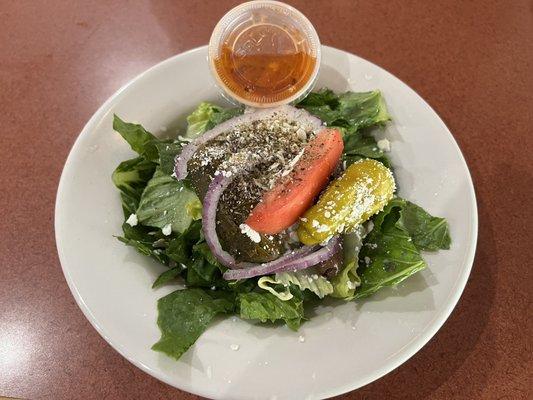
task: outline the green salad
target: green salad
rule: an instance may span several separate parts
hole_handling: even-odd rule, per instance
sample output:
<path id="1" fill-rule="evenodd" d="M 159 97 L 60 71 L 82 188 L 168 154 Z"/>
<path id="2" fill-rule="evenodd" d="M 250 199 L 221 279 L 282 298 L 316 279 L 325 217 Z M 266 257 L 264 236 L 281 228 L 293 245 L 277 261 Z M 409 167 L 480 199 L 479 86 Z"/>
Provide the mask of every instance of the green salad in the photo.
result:
<path id="1" fill-rule="evenodd" d="M 227 108 L 204 102 L 187 118 L 188 127 L 173 139 L 159 139 L 140 125 L 114 118 L 114 128 L 138 155 L 119 164 L 111 178 L 119 190 L 124 216 L 120 241 L 167 267 L 152 284 L 153 289 L 170 284 L 182 283 L 183 287 L 158 300 L 158 322 L 162 337 L 152 348 L 176 359 L 189 349 L 218 315 L 236 315 L 243 319 L 265 323 L 285 324 L 296 332 L 312 310 L 326 298 L 353 301 L 369 296 L 384 287 L 396 285 L 427 266 L 421 252 L 450 248 L 451 241 L 447 221 L 396 195 L 393 165 L 387 156 L 390 142 L 374 139 L 373 132 L 391 121 L 380 91 L 337 94 L 327 88 L 310 94 L 296 105 L 266 110 L 246 110 L 242 108 Z"/>

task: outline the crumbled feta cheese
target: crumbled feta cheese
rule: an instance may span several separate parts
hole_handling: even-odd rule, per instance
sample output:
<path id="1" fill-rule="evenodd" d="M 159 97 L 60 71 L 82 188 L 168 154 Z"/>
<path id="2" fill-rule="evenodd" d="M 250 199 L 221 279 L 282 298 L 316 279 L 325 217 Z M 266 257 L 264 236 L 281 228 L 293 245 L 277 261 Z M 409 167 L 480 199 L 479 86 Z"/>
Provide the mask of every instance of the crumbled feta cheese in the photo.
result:
<path id="1" fill-rule="evenodd" d="M 331 217 L 331 213 L 330 211 L 326 211 L 325 210 L 324 215 L 326 218 L 330 218 Z"/>
<path id="2" fill-rule="evenodd" d="M 296 134 L 299 139 L 303 141 L 304 141 L 308 138 L 307 137 L 305 130 L 301 128 L 300 128 L 296 130 Z"/>
<path id="3" fill-rule="evenodd" d="M 371 261 L 369 257 L 367 256 L 365 256 L 364 260 L 367 265 L 369 265 Z"/>
<path id="4" fill-rule="evenodd" d="M 286 176 L 292 171 L 294 167 L 303 155 L 305 150 L 305 148 L 303 149 L 301 149 L 299 153 L 289 162 L 288 167 L 285 171 L 283 171 L 281 175 L 282 177 Z"/>
<path id="5" fill-rule="evenodd" d="M 137 225 L 138 223 L 138 219 L 136 214 L 131 214 L 126 221 L 127 224 L 133 227 Z"/>
<path id="6" fill-rule="evenodd" d="M 171 234 L 172 230 L 172 225 L 170 224 L 166 224 L 162 229 L 162 231 L 163 235 L 168 236 Z"/>
<path id="7" fill-rule="evenodd" d="M 239 350 L 240 346 L 237 344 L 231 344 L 230 346 L 231 350 L 235 351 Z"/>
<path id="8" fill-rule="evenodd" d="M 316 219 L 313 219 L 312 223 L 312 227 L 316 228 L 320 226 L 319 220 L 318 222 Z"/>
<path id="9" fill-rule="evenodd" d="M 300 335 L 298 339 L 300 343 L 301 341 L 301 343 L 305 342 L 305 337 L 302 335 Z"/>
<path id="10" fill-rule="evenodd" d="M 382 139 L 377 142 L 378 148 L 382 151 L 386 152 L 390 152 L 391 148 L 390 145 L 390 141 L 387 139 Z"/>
<path id="11" fill-rule="evenodd" d="M 246 235 L 248 237 L 255 243 L 259 243 L 261 240 L 260 234 L 254 230 L 249 226 L 248 225 L 243 223 L 244 224 L 239 225 L 242 234 Z"/>

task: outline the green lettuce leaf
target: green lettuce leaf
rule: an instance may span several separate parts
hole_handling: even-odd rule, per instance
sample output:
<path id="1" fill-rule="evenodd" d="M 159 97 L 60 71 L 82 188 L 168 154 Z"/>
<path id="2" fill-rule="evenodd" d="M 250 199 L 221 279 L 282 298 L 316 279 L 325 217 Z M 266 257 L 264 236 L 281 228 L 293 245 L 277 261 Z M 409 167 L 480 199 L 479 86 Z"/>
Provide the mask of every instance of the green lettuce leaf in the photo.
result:
<path id="1" fill-rule="evenodd" d="M 375 216 L 373 221 L 375 228 L 379 230 L 386 216 L 395 209 L 399 211 L 399 217 L 396 223 L 397 227 L 406 231 L 410 236 L 414 245 L 421 250 L 435 251 L 441 249 L 449 249 L 451 242 L 447 221 L 443 218 L 433 216 L 428 213 L 422 208 L 415 204 L 399 197 L 395 197 L 384 207 L 383 211 Z"/>
<path id="2" fill-rule="evenodd" d="M 223 268 L 218 262 L 201 236 L 201 221 L 194 221 L 188 229 L 181 234 L 176 233 L 172 233 L 170 237 L 164 236 L 158 240 L 156 244 L 162 255 L 168 258 L 171 269 L 162 273 L 153 284 L 153 288 L 161 286 L 172 281 L 180 276 L 184 278 L 186 283 L 190 287 L 214 287 L 227 288 L 228 284 L 222 277 Z M 158 235 L 162 235 L 159 230 Z"/>
<path id="3" fill-rule="evenodd" d="M 422 208 L 408 201 L 404 201 L 404 203 L 400 213 L 400 217 L 398 221 L 398 225 L 405 229 L 410 235 L 415 246 L 422 250 L 434 251 L 441 249 L 449 249 L 451 244 L 451 239 L 447 222 L 444 218 L 436 217 L 432 216 Z"/>
<path id="4" fill-rule="evenodd" d="M 173 280 L 179 276 L 183 269 L 181 266 L 177 266 L 170 269 L 161 273 L 158 277 L 154 282 L 152 286 L 153 289 L 160 287 Z"/>
<path id="5" fill-rule="evenodd" d="M 148 183 L 141 197 L 136 214 L 140 222 L 145 225 L 163 228 L 169 224 L 174 232 L 182 233 L 188 228 L 192 221 L 201 218 L 201 203 L 196 194 L 181 182 L 166 174 L 159 169 L 157 169 L 152 178 Z"/>
<path id="6" fill-rule="evenodd" d="M 243 113 L 244 109 L 241 107 L 234 108 L 218 108 L 218 111 L 212 114 L 208 123 L 206 126 L 206 130 L 212 129 L 215 126 L 227 120 L 239 115 Z"/>
<path id="7" fill-rule="evenodd" d="M 363 247 L 360 253 L 358 273 L 361 279 L 361 285 L 355 293 L 355 298 L 359 298 L 369 296 L 383 287 L 396 285 L 415 273 L 425 268 L 426 264 L 420 254 L 419 250 L 414 244 L 409 233 L 399 223 L 401 208 L 394 206 L 389 206 L 374 218 L 374 228 L 365 239 Z"/>
<path id="8" fill-rule="evenodd" d="M 202 102 L 196 109 L 194 112 L 187 117 L 187 121 L 188 125 L 185 137 L 190 138 L 194 138 L 200 135 L 206 131 L 230 118 L 240 114 L 243 112 L 243 108 L 232 108 L 226 109 L 207 102 Z"/>
<path id="9" fill-rule="evenodd" d="M 338 95 L 329 89 L 322 89 L 321 91 L 311 94 L 301 101 L 297 106 L 305 109 L 319 118 L 329 126 L 334 126 L 344 128 L 353 133 L 360 129 L 382 124 L 391 119 L 380 91 L 362 92 L 348 92 Z"/>
<path id="10" fill-rule="evenodd" d="M 348 300 L 353 299 L 356 288 L 362 283 L 357 273 L 359 253 L 362 245 L 362 241 L 366 233 L 366 229 L 361 224 L 352 233 L 343 235 L 343 247 L 344 263 L 342 268 L 337 275 L 332 278 L 331 281 L 333 288 L 332 297 Z"/>
<path id="11" fill-rule="evenodd" d="M 299 327 L 304 317 L 303 301 L 295 296 L 287 301 L 282 300 L 270 293 L 249 292 L 251 293 L 242 293 L 238 295 L 237 300 L 241 318 L 253 320 L 258 320 L 262 322 L 283 320 L 289 328 L 296 331 Z"/>
<path id="12" fill-rule="evenodd" d="M 327 296 L 333 292 L 333 285 L 323 276 L 318 275 L 311 270 L 301 270 L 303 271 L 289 272 L 284 272 L 278 273 L 273 276 L 267 276 L 261 277 L 258 281 L 258 287 L 271 293 L 275 296 L 284 301 L 292 299 L 294 297 L 290 290 L 290 285 L 296 285 L 301 291 L 308 290 L 315 294 L 320 298 Z"/>
<path id="13" fill-rule="evenodd" d="M 161 263 L 165 265 L 169 265 L 170 261 L 164 250 L 158 246 L 153 245 L 157 242 L 164 240 L 161 231 L 155 232 L 153 228 L 147 227 L 141 225 L 131 226 L 127 223 L 123 223 L 122 228 L 123 232 L 123 236 L 116 238 L 121 242 L 136 249 L 140 253 L 153 258 Z"/>
<path id="14" fill-rule="evenodd" d="M 337 109 L 339 105 L 339 97 L 336 93 L 329 89 L 325 88 L 318 91 L 310 93 L 296 105 L 303 108 L 310 107 L 316 107 L 325 106 L 332 110 Z"/>
<path id="15" fill-rule="evenodd" d="M 165 254 L 172 260 L 179 264 L 190 265 L 192 262 L 193 247 L 200 241 L 201 221 L 195 221 L 181 234 L 173 233 L 167 243 L 162 243 L 165 248 Z"/>
<path id="16" fill-rule="evenodd" d="M 214 291 L 209 292 L 197 288 L 174 291 L 158 301 L 158 319 L 157 323 L 161 331 L 161 339 L 152 346 L 153 350 L 161 352 L 175 359 L 179 359 L 209 326 L 214 317 L 218 314 L 225 314 L 233 312 L 235 306 L 233 293 L 218 293 Z"/>
<path id="17" fill-rule="evenodd" d="M 182 142 L 178 141 L 171 142 L 161 142 L 156 145 L 159 155 L 159 162 L 162 172 L 168 175 L 172 175 L 174 171 L 175 161 L 176 155 L 180 154 L 183 146 Z"/>
<path id="18" fill-rule="evenodd" d="M 361 285 L 361 280 L 357 273 L 357 269 L 358 265 L 357 261 L 352 261 L 347 264 L 343 266 L 342 270 L 335 276 L 331 280 L 333 288 L 331 296 L 337 298 L 348 300 L 352 300 L 357 287 Z"/>
<path id="19" fill-rule="evenodd" d="M 151 161 L 157 161 L 159 156 L 156 144 L 160 142 L 154 135 L 147 131 L 139 124 L 127 123 L 122 120 L 116 115 L 114 115 L 113 125 L 113 129 L 119 133 L 128 143 L 132 149 L 145 159 Z"/>
<path id="20" fill-rule="evenodd" d="M 196 257 L 187 269 L 186 277 L 185 278 L 187 286 L 192 287 L 212 287 L 223 288 L 226 286 L 219 269 L 217 266 L 210 263 L 203 257 Z"/>
<path id="21" fill-rule="evenodd" d="M 391 164 L 388 158 L 383 151 L 378 148 L 376 140 L 371 136 L 359 136 L 357 133 L 352 135 L 345 135 L 344 142 L 345 144 L 343 154 L 343 160 L 349 165 L 362 159 L 371 158 L 381 162 L 388 168 L 391 169 Z"/>
<path id="22" fill-rule="evenodd" d="M 342 119 L 347 120 L 350 126 L 355 126 L 359 129 L 382 124 L 390 120 L 390 116 L 387 110 L 386 105 L 380 91 L 373 91 L 369 92 L 347 92 L 339 96 L 339 104 L 338 109 Z"/>
<path id="23" fill-rule="evenodd" d="M 115 185 L 120 191 L 123 211 L 126 219 L 137 210 L 142 193 L 147 183 L 152 177 L 155 171 L 156 164 L 150 161 L 147 161 L 141 157 L 137 157 L 120 163 L 112 175 L 112 180 Z"/>

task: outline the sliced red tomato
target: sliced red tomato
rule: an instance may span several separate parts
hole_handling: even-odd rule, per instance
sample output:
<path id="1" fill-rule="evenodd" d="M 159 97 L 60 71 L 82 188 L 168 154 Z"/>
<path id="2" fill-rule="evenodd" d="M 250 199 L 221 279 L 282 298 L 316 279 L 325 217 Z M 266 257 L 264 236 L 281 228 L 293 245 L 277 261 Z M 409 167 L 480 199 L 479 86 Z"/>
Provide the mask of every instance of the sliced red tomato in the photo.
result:
<path id="1" fill-rule="evenodd" d="M 295 166 L 292 172 L 272 189 L 264 194 L 262 199 L 252 211 L 245 223 L 256 231 L 265 234 L 276 234 L 286 229 L 296 222 L 301 215 L 311 206 L 315 198 L 326 185 L 330 176 L 339 162 L 344 147 L 341 133 L 335 129 L 324 129 L 307 145 L 302 156 Z"/>

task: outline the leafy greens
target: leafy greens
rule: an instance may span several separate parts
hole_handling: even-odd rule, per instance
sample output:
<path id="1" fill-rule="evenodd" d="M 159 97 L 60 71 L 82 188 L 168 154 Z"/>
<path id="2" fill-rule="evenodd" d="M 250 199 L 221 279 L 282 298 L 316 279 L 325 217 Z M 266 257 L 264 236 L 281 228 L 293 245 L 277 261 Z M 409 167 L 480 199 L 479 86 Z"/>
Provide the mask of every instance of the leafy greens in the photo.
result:
<path id="1" fill-rule="evenodd" d="M 444 219 L 433 217 L 419 207 L 403 199 L 395 198 L 374 219 L 374 228 L 365 239 L 363 247 L 360 253 L 358 273 L 361 279 L 361 286 L 355 293 L 355 298 L 365 297 L 386 286 L 396 285 L 415 273 L 425 268 L 426 264 L 420 253 L 420 249 L 449 249 L 450 241 L 447 225 Z M 418 219 L 418 223 L 415 227 L 414 218 Z"/>
<path id="2" fill-rule="evenodd" d="M 175 159 L 187 142 L 217 125 L 243 112 L 243 108 L 224 108 L 204 101 L 187 118 L 188 125 L 183 135 L 173 140 L 160 140 L 138 124 L 125 122 L 115 115 L 112 126 L 128 143 L 138 156 L 119 164 L 112 176 L 113 183 L 119 189 L 125 221 L 122 226 L 123 234 L 117 239 L 168 267 L 153 283 L 153 289 L 181 279 L 187 288 L 173 292 L 158 301 L 158 324 L 162 337 L 152 348 L 177 359 L 192 345 L 218 315 L 237 314 L 243 319 L 265 322 L 282 322 L 295 331 L 305 319 L 304 303 L 329 296 L 345 300 L 367 297 L 381 288 L 397 284 L 427 266 L 419 252 L 450 248 L 451 242 L 447 223 L 444 219 L 432 216 L 415 204 L 396 197 L 378 214 L 372 218 L 373 230 L 359 227 L 357 231 L 344 236 L 344 263 L 333 277 L 322 276 L 316 269 L 282 273 L 239 281 L 227 281 L 222 278 L 225 269 L 212 254 L 201 232 L 201 202 L 185 181 L 177 181 L 173 174 Z M 327 88 L 310 94 L 297 105 L 323 120 L 328 126 L 336 127 L 343 133 L 344 145 L 343 159 L 347 165 L 363 158 L 373 158 L 390 167 L 389 159 L 378 147 L 370 129 L 384 125 L 390 118 L 380 91 L 337 94 Z"/>
<path id="3" fill-rule="evenodd" d="M 234 294 L 223 292 L 211 292 L 196 288 L 177 290 L 162 298 L 158 302 L 158 325 L 162 334 L 160 340 L 152 346 L 153 350 L 160 351 L 178 360 L 207 328 L 216 315 L 231 313 L 234 309 Z"/>
<path id="4" fill-rule="evenodd" d="M 244 319 L 258 320 L 262 322 L 275 322 L 278 320 L 283 320 L 291 330 L 297 330 L 301 324 L 304 317 L 303 300 L 293 296 L 291 299 L 283 300 L 273 294 L 266 292 L 260 293 L 258 292 L 240 293 L 237 299 L 240 317 Z"/>
<path id="5" fill-rule="evenodd" d="M 162 228 L 169 225 L 172 231 L 182 233 L 187 229 L 193 220 L 197 220 L 201 218 L 201 203 L 196 194 L 183 183 L 166 174 L 160 169 L 156 169 L 154 175 L 148 182 L 141 196 L 136 213 L 139 221 L 144 225 Z"/>

